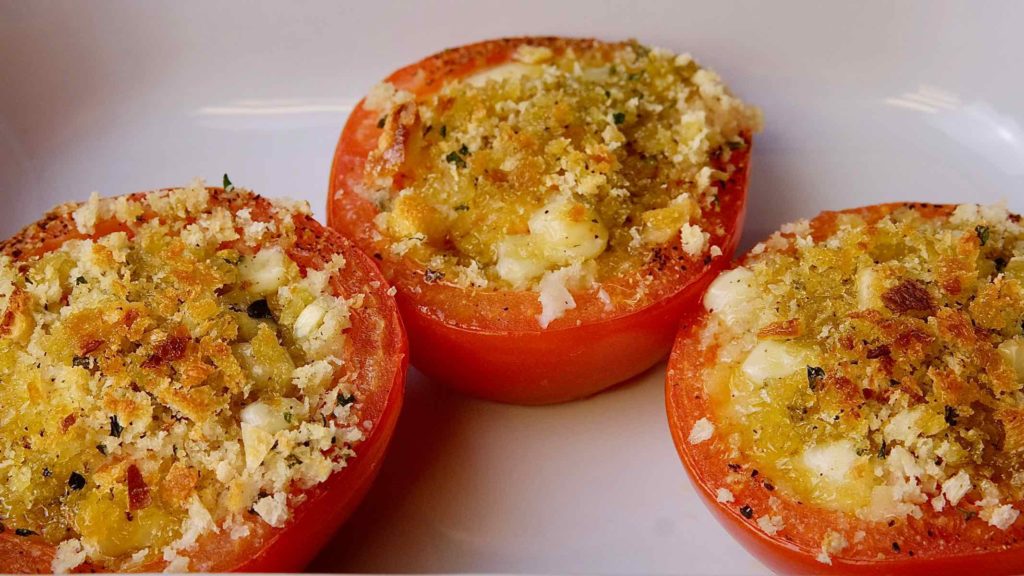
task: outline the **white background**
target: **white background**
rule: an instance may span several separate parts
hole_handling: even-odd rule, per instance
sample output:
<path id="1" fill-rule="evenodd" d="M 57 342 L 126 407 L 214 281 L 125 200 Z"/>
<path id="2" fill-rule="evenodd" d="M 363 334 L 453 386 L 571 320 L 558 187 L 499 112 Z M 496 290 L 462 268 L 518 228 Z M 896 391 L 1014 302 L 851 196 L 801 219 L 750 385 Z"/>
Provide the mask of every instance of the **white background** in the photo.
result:
<path id="1" fill-rule="evenodd" d="M 196 175 L 218 184 L 223 173 L 265 195 L 307 198 L 322 217 L 332 150 L 348 110 L 368 88 L 392 70 L 443 48 L 479 39 L 516 34 L 588 35 L 608 39 L 637 38 L 645 43 L 691 53 L 720 72 L 740 96 L 763 107 L 767 130 L 756 139 L 746 246 L 789 220 L 836 208 L 893 200 L 1007 202 L 1018 211 L 1024 209 L 1024 89 L 1020 65 L 1024 47 L 1024 4 L 920 2 L 590 2 L 288 2 L 0 2 L 0 235 L 8 235 L 60 201 L 84 199 L 93 189 L 109 195 L 185 183 Z M 430 572 L 445 571 L 609 573 L 752 573 L 765 571 L 724 533 L 698 501 L 676 457 L 665 423 L 661 366 L 641 378 L 592 399 L 544 409 L 508 407 L 461 398 L 413 374 L 404 413 L 382 476 L 362 508 L 311 568 L 319 570 Z"/>

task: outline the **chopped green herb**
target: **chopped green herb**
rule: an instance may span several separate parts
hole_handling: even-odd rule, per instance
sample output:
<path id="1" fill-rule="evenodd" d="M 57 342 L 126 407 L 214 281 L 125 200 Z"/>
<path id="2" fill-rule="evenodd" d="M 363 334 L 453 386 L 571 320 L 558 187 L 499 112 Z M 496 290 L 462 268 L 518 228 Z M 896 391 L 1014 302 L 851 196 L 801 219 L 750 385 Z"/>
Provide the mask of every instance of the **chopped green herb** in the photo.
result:
<path id="1" fill-rule="evenodd" d="M 273 315 L 266 299 L 260 299 L 254 301 L 247 306 L 246 312 L 249 317 L 255 319 L 273 319 Z"/>
<path id="2" fill-rule="evenodd" d="M 887 444 L 885 439 L 883 439 L 877 456 L 881 459 L 887 458 L 889 452 L 888 449 Z"/>
<path id="3" fill-rule="evenodd" d="M 953 426 L 957 425 L 959 416 L 957 411 L 954 407 L 946 405 L 945 408 L 944 420 L 948 425 Z"/>
<path id="4" fill-rule="evenodd" d="M 233 190 L 234 186 L 229 177 L 226 173 L 223 176 L 223 186 L 224 190 L 228 191 Z"/>
<path id="5" fill-rule="evenodd" d="M 120 437 L 124 427 L 120 424 L 116 415 L 112 415 L 109 419 L 110 423 L 110 430 L 109 435 L 115 437 Z"/>
<path id="6" fill-rule="evenodd" d="M 78 276 L 75 281 L 77 285 L 87 284 L 87 280 L 82 276 Z"/>
<path id="7" fill-rule="evenodd" d="M 446 125 L 442 125 L 439 131 L 441 138 L 445 138 L 447 134 L 447 130 Z"/>
<path id="8" fill-rule="evenodd" d="M 460 155 L 464 157 L 469 155 L 470 153 L 469 149 L 468 149 L 467 145 L 464 144 L 463 143 L 458 151 Z"/>
<path id="9" fill-rule="evenodd" d="M 97 451 L 104 456 L 107 455 L 107 450 L 105 445 L 101 444 L 97 444 L 96 447 Z"/>
<path id="10" fill-rule="evenodd" d="M 72 472 L 69 477 L 68 481 L 68 485 L 71 489 L 76 491 L 81 490 L 86 486 L 86 480 L 84 476 L 77 472 Z"/>
<path id="11" fill-rule="evenodd" d="M 975 227 L 976 233 L 980 241 L 981 246 L 985 246 L 989 240 L 990 234 L 990 230 L 988 226 L 979 225 Z"/>
<path id="12" fill-rule="evenodd" d="M 625 113 L 621 112 L 615 112 L 613 115 L 613 120 L 616 125 L 620 125 L 624 122 L 626 117 Z"/>
<path id="13" fill-rule="evenodd" d="M 442 280 L 446 275 L 442 272 L 427 268 L 424 274 L 424 278 L 425 282 L 430 283 L 434 283 Z"/>
<path id="14" fill-rule="evenodd" d="M 30 529 L 20 528 L 15 529 L 15 533 L 17 536 L 24 537 L 35 535 L 38 533 Z"/>
<path id="15" fill-rule="evenodd" d="M 818 385 L 825 377 L 825 372 L 822 367 L 807 366 L 806 372 L 809 387 L 812 391 L 815 390 Z"/>
<path id="16" fill-rule="evenodd" d="M 290 424 L 292 422 L 293 418 L 293 414 L 290 412 L 285 412 L 283 415 L 284 420 L 288 423 Z"/>
<path id="17" fill-rule="evenodd" d="M 455 164 L 457 168 L 465 168 L 466 164 L 465 160 L 458 152 L 452 151 L 446 155 L 445 159 L 447 162 Z"/>

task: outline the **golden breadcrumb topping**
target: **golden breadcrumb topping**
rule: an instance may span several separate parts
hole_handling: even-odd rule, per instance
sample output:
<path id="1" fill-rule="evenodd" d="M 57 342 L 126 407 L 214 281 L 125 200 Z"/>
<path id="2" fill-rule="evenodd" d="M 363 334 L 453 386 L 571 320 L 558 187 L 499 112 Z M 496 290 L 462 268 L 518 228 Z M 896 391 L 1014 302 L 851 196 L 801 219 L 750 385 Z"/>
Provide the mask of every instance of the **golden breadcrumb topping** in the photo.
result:
<path id="1" fill-rule="evenodd" d="M 385 245 L 385 257 L 409 257 L 425 268 L 428 281 L 443 281 L 465 286 L 542 291 L 547 278 L 561 285 L 588 285 L 635 270 L 649 259 L 653 250 L 675 240 L 691 256 L 709 252 L 708 233 L 701 228 L 702 213 L 716 209 L 716 192 L 735 172 L 730 160 L 735 150 L 746 148 L 760 125 L 760 112 L 732 96 L 715 73 L 696 64 L 690 57 L 631 43 L 597 44 L 585 51 L 521 45 L 511 61 L 444 85 L 439 91 L 418 99 L 385 83 L 370 93 L 364 106 L 379 113 L 383 132 L 366 165 L 366 192 L 381 208 L 375 223 Z"/>
<path id="2" fill-rule="evenodd" d="M 198 182 L 184 189 L 99 200 L 57 210 L 71 215 L 79 236 L 41 255 L 0 259 L 0 477 L 0 518 L 6 529 L 60 543 L 54 569 L 63 572 L 86 560 L 117 569 L 162 557 L 174 569 L 188 568 L 188 552 L 197 537 L 209 530 L 247 530 L 239 518 L 255 514 L 274 527 L 288 520 L 290 488 L 315 485 L 343 466 L 362 434 L 358 426 L 358 402 L 344 369 L 349 312 L 361 299 L 338 297 L 328 285 L 332 275 L 344 272 L 345 262 L 339 255 L 322 270 L 302 269 L 291 257 L 298 219 L 309 207 L 272 203 L 246 191 L 210 192 Z"/>
<path id="3" fill-rule="evenodd" d="M 1019 516 L 1015 506 L 1024 493 L 1024 226 L 1003 208 L 962 205 L 953 210 L 913 204 L 878 218 L 851 213 L 790 225 L 751 252 L 741 266 L 717 278 L 704 299 L 710 320 L 703 334 L 704 346 L 716 345 L 719 364 L 708 371 L 706 383 L 715 410 L 709 425 L 784 493 L 794 499 L 852 513 L 868 520 L 886 520 L 953 508 L 1006 530 Z"/>

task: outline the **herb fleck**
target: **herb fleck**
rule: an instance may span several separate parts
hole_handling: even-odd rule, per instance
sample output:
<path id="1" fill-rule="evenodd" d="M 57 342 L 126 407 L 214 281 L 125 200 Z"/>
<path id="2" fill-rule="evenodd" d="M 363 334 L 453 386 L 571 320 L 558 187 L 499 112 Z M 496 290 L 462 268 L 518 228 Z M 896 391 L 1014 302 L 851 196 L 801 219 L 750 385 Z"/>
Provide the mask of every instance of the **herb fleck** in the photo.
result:
<path id="1" fill-rule="evenodd" d="M 753 516 L 753 510 L 750 505 L 743 505 L 739 510 L 742 516 L 750 520 Z"/>
<path id="2" fill-rule="evenodd" d="M 981 246 L 985 246 L 990 238 L 990 230 L 988 226 L 979 225 L 975 227 L 975 231 L 980 241 Z"/>
<path id="3" fill-rule="evenodd" d="M 15 529 L 15 534 L 18 536 L 23 537 L 35 535 L 38 533 L 30 529 L 20 528 Z"/>
<path id="4" fill-rule="evenodd" d="M 273 315 L 266 299 L 260 299 L 254 301 L 248 305 L 246 312 L 249 317 L 255 319 L 272 319 Z"/>
<path id="5" fill-rule="evenodd" d="M 379 119 L 377 123 L 377 127 L 380 129 L 384 128 L 388 116 L 384 115 Z"/>
<path id="6" fill-rule="evenodd" d="M 80 285 L 88 283 L 84 276 L 78 276 L 75 281 L 76 285 Z"/>
<path id="7" fill-rule="evenodd" d="M 469 210 L 469 206 L 465 204 L 459 204 L 453 209 L 458 212 L 464 211 L 468 211 Z"/>
<path id="8" fill-rule="evenodd" d="M 86 484 L 86 480 L 83 475 L 77 472 L 72 472 L 68 479 L 68 486 L 73 490 L 82 490 Z"/>
<path id="9" fill-rule="evenodd" d="M 229 177 L 226 173 L 223 176 L 223 187 L 225 191 L 230 191 L 234 189 L 234 186 Z"/>
<path id="10" fill-rule="evenodd" d="M 619 125 L 624 122 L 626 117 L 625 113 L 619 112 L 615 112 L 613 115 L 614 124 Z"/>
<path id="11" fill-rule="evenodd" d="M 955 408 L 947 405 L 945 408 L 944 420 L 948 425 L 953 426 L 957 425 L 959 415 Z"/>
<path id="12" fill-rule="evenodd" d="M 806 371 L 808 383 L 810 390 L 815 390 L 820 382 L 825 378 L 825 372 L 823 368 L 807 365 Z"/>
<path id="13" fill-rule="evenodd" d="M 445 156 L 445 160 L 450 163 L 455 164 L 457 168 L 466 168 L 466 162 L 464 158 L 456 151 L 452 151 Z"/>
<path id="14" fill-rule="evenodd" d="M 117 415 L 113 415 L 109 417 L 110 423 L 110 431 L 109 435 L 115 437 L 120 437 L 123 430 L 123 427 L 118 420 Z"/>

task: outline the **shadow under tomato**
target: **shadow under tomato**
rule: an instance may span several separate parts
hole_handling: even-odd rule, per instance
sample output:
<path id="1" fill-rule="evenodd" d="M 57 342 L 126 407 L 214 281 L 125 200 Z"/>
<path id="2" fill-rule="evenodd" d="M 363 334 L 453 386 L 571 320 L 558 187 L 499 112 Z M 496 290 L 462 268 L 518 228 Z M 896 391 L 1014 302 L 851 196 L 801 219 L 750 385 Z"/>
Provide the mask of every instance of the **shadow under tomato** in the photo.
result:
<path id="1" fill-rule="evenodd" d="M 380 474 L 363 503 L 310 566 L 309 570 L 364 572 L 469 571 L 522 568 L 513 558 L 502 558 L 502 547 L 532 546 L 531 538 L 545 529 L 543 517 L 507 517 L 510 506 L 524 512 L 538 507 L 548 495 L 543 491 L 564 489 L 559 485 L 572 482 L 574 458 L 599 460 L 608 446 L 601 436 L 588 433 L 586 423 L 607 420 L 602 415 L 618 409 L 620 403 L 643 402 L 643 419 L 648 411 L 660 420 L 662 409 L 663 362 L 643 373 L 586 399 L 551 406 L 529 407 L 500 404 L 463 396 L 410 370 L 403 411 Z M 567 508 L 586 507 L 584 500 L 562 501 Z M 395 541 L 409 554 L 393 554 Z"/>

